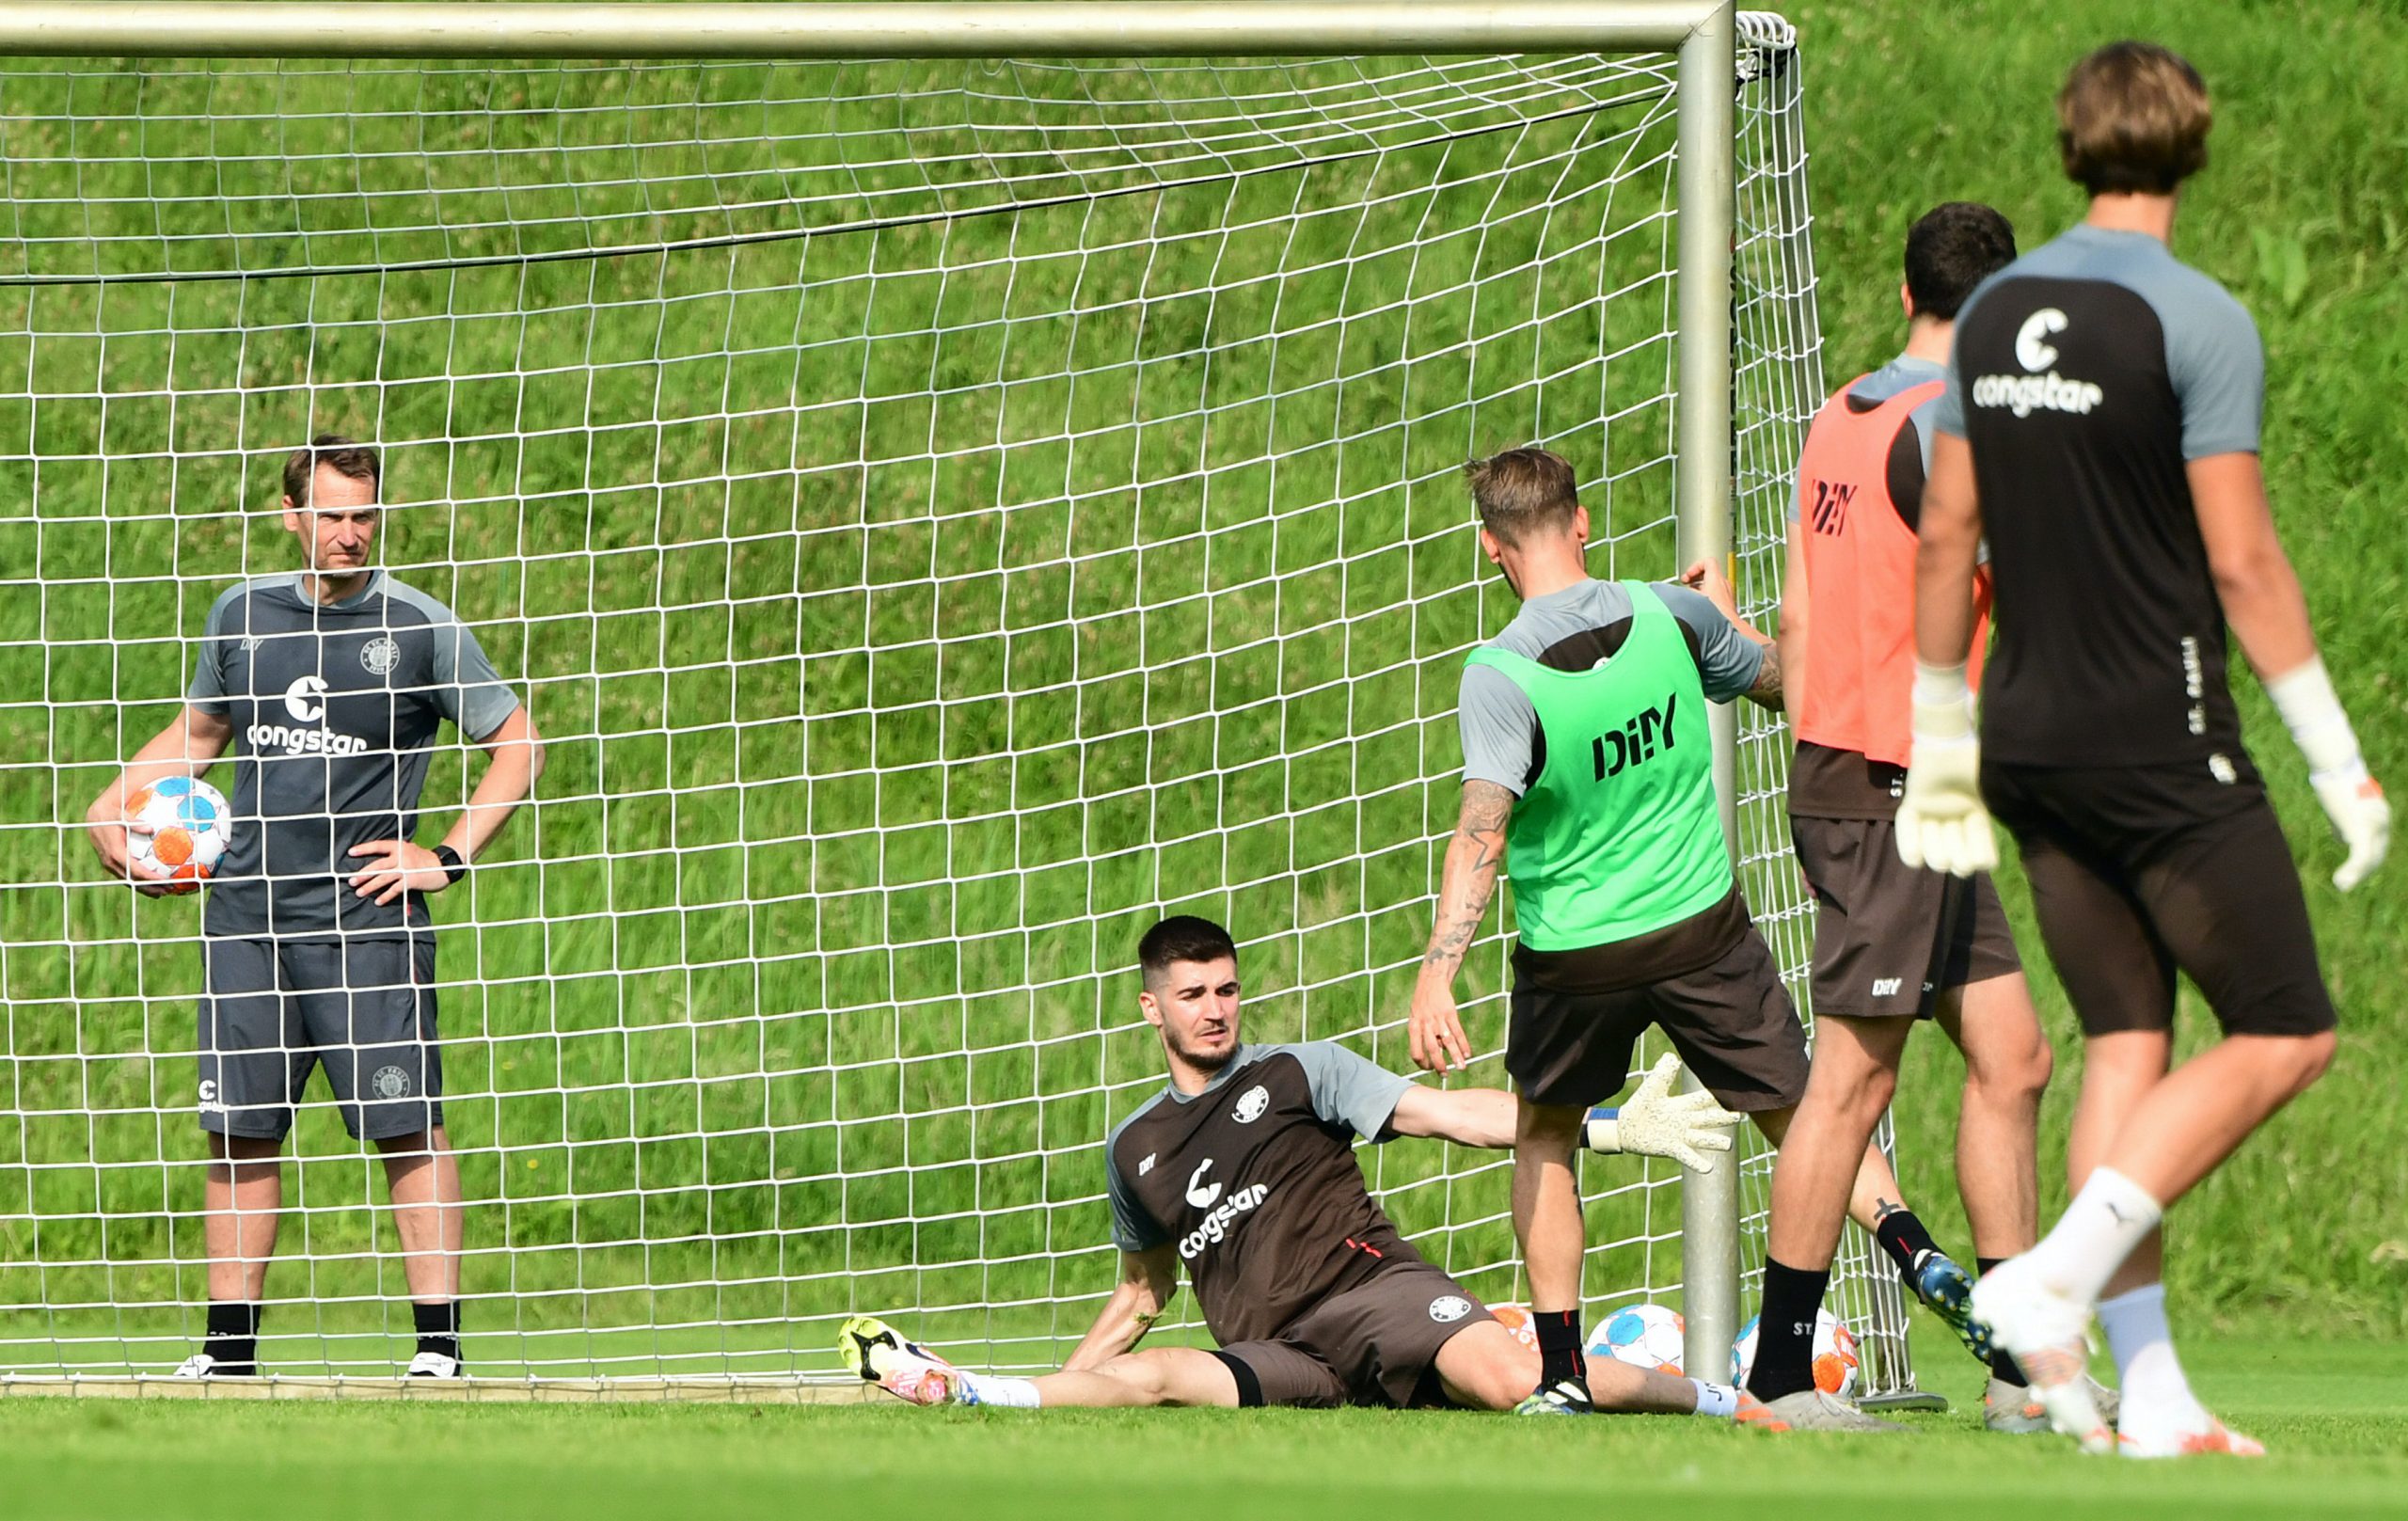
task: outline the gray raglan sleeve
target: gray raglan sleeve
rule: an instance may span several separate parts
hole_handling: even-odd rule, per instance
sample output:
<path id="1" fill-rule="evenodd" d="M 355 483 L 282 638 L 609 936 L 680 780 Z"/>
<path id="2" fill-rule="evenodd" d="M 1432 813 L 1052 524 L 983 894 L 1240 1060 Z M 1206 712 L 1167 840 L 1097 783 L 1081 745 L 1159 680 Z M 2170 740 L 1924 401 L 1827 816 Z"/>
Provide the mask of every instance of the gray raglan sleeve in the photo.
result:
<path id="1" fill-rule="evenodd" d="M 241 590 L 240 586 L 218 595 L 205 617 L 185 697 L 189 705 L 208 714 L 222 715 L 229 711 L 228 691 L 224 677 L 224 628 L 229 610 Z"/>
<path id="2" fill-rule="evenodd" d="M 2226 453 L 2259 451 L 2264 388 L 2264 358 L 2259 335 L 2246 309 L 2222 288 L 2203 279 L 2204 292 L 2180 310 L 2160 313 L 2166 336 L 2168 375 L 2181 408 L 2183 454 L 2186 462 Z"/>
<path id="3" fill-rule="evenodd" d="M 1697 638 L 1703 689 L 1708 699 L 1725 703 L 1750 690 L 1757 680 L 1765 657 L 1765 647 L 1739 631 L 1703 594 L 1678 583 L 1656 583 L 1656 589 L 1673 614 Z"/>
<path id="4" fill-rule="evenodd" d="M 1282 1048 L 1296 1058 L 1307 1072 L 1315 1112 L 1326 1122 L 1345 1125 L 1366 1139 L 1379 1141 L 1402 1094 L 1414 1085 L 1409 1079 L 1390 1071 L 1332 1041 L 1310 1041 Z"/>
<path id="5" fill-rule="evenodd" d="M 1467 665 L 1459 689 L 1459 730 L 1464 761 L 1464 781 L 1491 781 L 1518 797 L 1526 790 L 1536 746 L 1538 719 L 1527 694 L 1509 675 L 1490 665 Z"/>
<path id="6" fill-rule="evenodd" d="M 1121 1251 L 1133 1254 L 1149 1251 L 1170 1240 L 1168 1234 L 1145 1208 L 1117 1164 L 1116 1154 L 1118 1133 L 1116 1129 L 1105 1149 L 1108 1199 L 1111 1212 L 1111 1237 L 1113 1244 Z"/>
<path id="7" fill-rule="evenodd" d="M 435 673 L 438 705 L 466 737 L 481 740 L 492 735 L 519 706 L 515 693 L 502 679 L 471 631 L 453 617 L 435 629 Z"/>

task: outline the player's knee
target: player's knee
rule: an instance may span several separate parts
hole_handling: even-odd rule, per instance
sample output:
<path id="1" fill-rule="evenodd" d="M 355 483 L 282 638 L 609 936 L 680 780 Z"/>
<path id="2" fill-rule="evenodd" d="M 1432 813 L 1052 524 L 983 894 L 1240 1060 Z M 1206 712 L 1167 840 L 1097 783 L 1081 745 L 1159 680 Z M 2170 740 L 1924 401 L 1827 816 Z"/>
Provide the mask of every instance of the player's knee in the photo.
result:
<path id="1" fill-rule="evenodd" d="M 1966 1060 L 1966 1080 L 1970 1097 L 1995 1106 L 2036 1106 L 2053 1075 L 2053 1052 L 2036 1023 L 2025 1037 L 2009 1041 L 1996 1041 L 1970 1048 Z"/>
<path id="2" fill-rule="evenodd" d="M 1569 1156 L 1576 1141 L 1585 1111 L 1578 1106 L 1541 1105 L 1523 1101 L 1517 1104 L 1514 1149 L 1518 1154 L 1526 1153 L 1542 1156 Z"/>
<path id="3" fill-rule="evenodd" d="M 2294 1097 L 2315 1084 L 2330 1067 L 2337 1049 L 2337 1033 L 2329 1030 L 2295 1038 L 2284 1042 L 2286 1047 L 2284 1070 L 2289 1081 L 2289 1090 Z"/>
<path id="4" fill-rule="evenodd" d="M 1147 1404 L 1164 1403 L 1169 1397 L 1168 1384 L 1160 1359 L 1141 1352 L 1119 1355 L 1102 1365 L 1097 1371 L 1117 1381 L 1139 1397 L 1140 1402 Z"/>
<path id="5" fill-rule="evenodd" d="M 1802 1111 L 1813 1111 L 1870 1129 L 1886 1110 L 1895 1093 L 1897 1075 L 1894 1068 L 1868 1060 L 1824 1061 L 1818 1059 L 1813 1069 Z"/>

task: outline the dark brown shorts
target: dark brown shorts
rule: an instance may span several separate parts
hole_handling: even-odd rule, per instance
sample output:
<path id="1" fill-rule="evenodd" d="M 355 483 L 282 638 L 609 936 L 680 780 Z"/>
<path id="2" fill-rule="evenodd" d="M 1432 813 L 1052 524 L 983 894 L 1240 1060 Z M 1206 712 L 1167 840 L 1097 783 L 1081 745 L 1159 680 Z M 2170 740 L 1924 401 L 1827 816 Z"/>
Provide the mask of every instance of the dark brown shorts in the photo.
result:
<path id="1" fill-rule="evenodd" d="M 2300 882 L 2288 845 L 2254 770 L 2243 758 L 2221 782 L 2206 765 L 2063 769 L 1985 764 L 1981 784 L 1990 810 L 2019 841 L 2044 942 L 2087 1035 L 2171 1028 L 2178 970 L 2192 977 L 2227 1034 L 2302 1037 L 2332 1029 L 2338 1022 L 2321 974 Z"/>
<path id="2" fill-rule="evenodd" d="M 1410 1408 L 1445 1403 L 1434 1365 L 1441 1348 L 1465 1328 L 1495 1318 L 1490 1311 L 1436 1266 L 1421 1261 L 1396 1261 L 1362 1284 L 1335 1294 L 1301 1315 L 1274 1338 L 1228 1345 L 1216 1354 L 1238 1380 L 1241 1406 L 1272 1405 L 1323 1407 L 1350 1404 Z"/>
<path id="3" fill-rule="evenodd" d="M 1803 1095 L 1808 1070 L 1807 1041 L 1792 1003 L 1761 935 L 1751 927 L 1714 962 L 1700 970 L 1633 988 L 1602 993 L 1576 993 L 1517 984 L 1512 994 L 1506 1066 L 1525 1101 L 1557 1107 L 1593 1104 L 1617 1094 L 1629 1081 L 1635 1046 L 1650 1023 L 1661 1028 L 1692 1073 L 1727 1109 L 1753 1113 L 1793 1106 Z"/>
<path id="4" fill-rule="evenodd" d="M 1792 816 L 1791 830 L 1797 859 L 1817 900 L 1812 994 L 1814 1012 L 1852 1017 L 1930 1017 L 1940 991 L 2019 972 L 2021 966 L 1994 885 L 1987 874 L 1968 879 L 1906 865 L 1896 852 L 1894 821 Z"/>

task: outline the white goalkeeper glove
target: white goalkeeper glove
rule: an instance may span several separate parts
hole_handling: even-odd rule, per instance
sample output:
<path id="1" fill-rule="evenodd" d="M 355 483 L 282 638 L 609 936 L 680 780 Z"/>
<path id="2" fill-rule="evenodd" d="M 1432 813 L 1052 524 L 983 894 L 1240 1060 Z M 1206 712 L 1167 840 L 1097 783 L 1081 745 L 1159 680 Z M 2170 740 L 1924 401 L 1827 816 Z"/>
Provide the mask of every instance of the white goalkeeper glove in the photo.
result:
<path id="1" fill-rule="evenodd" d="M 2266 683 L 2267 689 L 2309 766 L 2311 784 L 2348 853 L 2332 879 L 2337 890 L 2349 892 L 2380 865 L 2387 852 L 2391 811 L 2381 788 L 2368 772 L 2353 730 L 2320 658 L 2312 658 L 2307 663 Z"/>
<path id="2" fill-rule="evenodd" d="M 1991 820 L 1978 790 L 1979 750 L 1964 666 L 1930 667 L 1917 660 L 1912 705 L 1912 742 L 1905 785 L 1896 815 L 1894 842 L 1907 866 L 1948 872 L 1962 878 L 1995 869 L 1998 859 Z"/>
<path id="3" fill-rule="evenodd" d="M 1671 1089 L 1680 1071 L 1679 1057 L 1668 1053 L 1659 1059 L 1629 1101 L 1617 1108 L 1590 1109 L 1584 1127 L 1584 1144 L 1590 1151 L 1632 1153 L 1668 1158 L 1702 1173 L 1712 1165 L 1707 1152 L 1729 1152 L 1733 1144 L 1730 1129 L 1740 1122 L 1741 1117 L 1722 1109 L 1709 1091 L 1671 1094 Z"/>

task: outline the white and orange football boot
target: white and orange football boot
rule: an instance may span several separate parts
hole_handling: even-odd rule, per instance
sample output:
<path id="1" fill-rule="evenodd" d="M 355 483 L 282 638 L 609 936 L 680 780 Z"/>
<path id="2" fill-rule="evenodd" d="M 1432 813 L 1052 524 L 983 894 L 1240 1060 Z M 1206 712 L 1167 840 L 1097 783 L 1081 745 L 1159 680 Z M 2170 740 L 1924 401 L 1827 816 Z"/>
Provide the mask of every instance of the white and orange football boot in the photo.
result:
<path id="1" fill-rule="evenodd" d="M 2232 1431 L 2220 1420 L 2210 1416 L 2207 1430 L 2178 1434 L 2167 1438 L 2141 1438 L 2128 1433 L 2119 1434 L 2117 1450 L 2124 1456 L 2142 1460 L 2204 1455 L 2227 1455 L 2237 1457 L 2256 1458 L 2267 1455 L 2265 1446 L 2255 1439 Z"/>
<path id="2" fill-rule="evenodd" d="M 2092 1394 L 2087 1333 L 2092 1310 L 2038 1282 L 2028 1266 L 2028 1257 L 2019 1257 L 1996 1267 L 1976 1284 L 1970 1303 L 1972 1313 L 1990 1326 L 1997 1343 L 2006 1348 L 2030 1380 L 2030 1394 L 2045 1408 L 2050 1425 L 2058 1433 L 2074 1437 L 2085 1452 L 2101 1455 L 2117 1450 L 2116 1431 L 2105 1420 Z"/>

